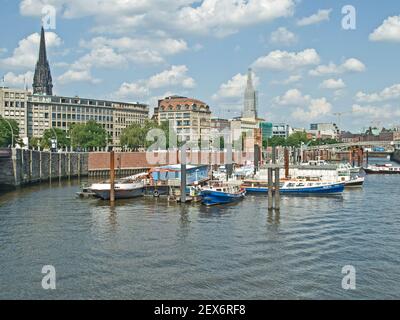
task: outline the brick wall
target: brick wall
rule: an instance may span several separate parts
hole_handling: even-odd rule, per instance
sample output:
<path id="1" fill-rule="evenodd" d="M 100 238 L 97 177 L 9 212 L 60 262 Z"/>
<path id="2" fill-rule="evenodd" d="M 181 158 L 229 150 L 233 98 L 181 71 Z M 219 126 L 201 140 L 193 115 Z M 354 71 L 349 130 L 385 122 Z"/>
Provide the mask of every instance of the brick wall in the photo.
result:
<path id="1" fill-rule="evenodd" d="M 173 151 L 169 152 L 137 152 L 115 153 L 115 167 L 121 169 L 148 168 L 172 164 L 176 164 L 180 163 L 180 152 Z M 222 165 L 229 162 L 228 154 L 223 152 L 205 152 L 187 151 L 187 163 L 198 165 Z M 109 169 L 110 161 L 110 157 L 109 153 L 103 152 L 93 152 L 88 155 L 88 171 L 99 170 L 105 170 Z M 254 156 L 253 152 L 233 152 L 233 163 L 244 164 L 248 161 L 254 161 Z"/>

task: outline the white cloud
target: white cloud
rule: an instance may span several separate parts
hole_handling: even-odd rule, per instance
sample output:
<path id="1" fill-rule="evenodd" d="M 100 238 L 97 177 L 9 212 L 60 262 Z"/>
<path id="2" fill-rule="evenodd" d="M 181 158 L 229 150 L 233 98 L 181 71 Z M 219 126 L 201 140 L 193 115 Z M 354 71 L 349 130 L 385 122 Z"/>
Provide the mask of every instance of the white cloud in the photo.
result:
<path id="1" fill-rule="evenodd" d="M 219 100 L 219 101 L 227 99 L 232 99 L 236 100 L 243 97 L 247 83 L 247 74 L 238 73 L 225 83 L 222 83 L 217 93 L 213 95 L 213 100 Z M 256 88 L 259 84 L 259 78 L 253 73 L 253 83 Z"/>
<path id="2" fill-rule="evenodd" d="M 319 64 L 320 58 L 318 54 L 315 49 L 307 49 L 300 52 L 290 52 L 277 50 L 271 52 L 266 56 L 261 57 L 256 60 L 252 65 L 256 68 L 262 68 L 274 70 L 292 70 L 307 66 Z"/>
<path id="3" fill-rule="evenodd" d="M 15 87 L 22 87 L 25 85 L 30 86 L 33 82 L 33 75 L 34 75 L 32 71 L 28 71 L 28 72 L 21 74 L 14 74 L 13 72 L 9 72 L 4 75 L 4 82 L 6 86 Z"/>
<path id="4" fill-rule="evenodd" d="M 400 84 L 396 84 L 392 86 L 384 89 L 380 92 L 376 93 L 372 93 L 368 94 L 361 91 L 357 93 L 355 99 L 359 102 L 363 102 L 370 103 L 379 102 L 397 99 L 400 98 Z"/>
<path id="5" fill-rule="evenodd" d="M 125 57 L 115 52 L 113 48 L 107 47 L 98 47 L 100 48 L 95 48 L 72 64 L 72 68 L 76 70 L 88 70 L 93 67 L 108 68 L 112 68 L 116 67 L 121 66 L 126 63 Z"/>
<path id="6" fill-rule="evenodd" d="M 389 17 L 385 20 L 384 20 L 383 24 L 376 29 L 370 34 L 369 39 L 372 41 L 379 41 L 396 42 L 400 42 L 400 16 L 391 16 L 393 17 Z"/>
<path id="7" fill-rule="evenodd" d="M 310 104 L 307 109 L 304 109 L 298 108 L 292 113 L 292 117 L 297 120 L 307 122 L 311 120 L 317 119 L 323 116 L 330 114 L 330 113 L 332 109 L 332 105 L 325 99 L 327 98 L 322 98 L 318 99 L 315 99 L 311 100 Z"/>
<path id="8" fill-rule="evenodd" d="M 300 75 L 292 75 L 288 77 L 288 78 L 281 81 L 276 80 L 272 81 L 271 80 L 271 84 L 280 85 L 286 85 L 295 83 L 300 81 L 303 77 Z"/>
<path id="9" fill-rule="evenodd" d="M 352 105 L 352 110 L 353 114 L 355 114 L 359 117 L 364 117 L 376 120 L 379 119 L 391 119 L 394 117 L 399 117 L 400 115 L 400 110 L 392 107 L 391 105 L 387 105 L 380 107 L 368 105 L 369 106 L 361 106 L 357 104 Z"/>
<path id="10" fill-rule="evenodd" d="M 310 71 L 309 74 L 312 76 L 321 76 L 333 74 L 341 74 L 349 72 L 363 72 L 366 70 L 366 66 L 359 60 L 354 58 L 351 58 L 346 60 L 343 64 L 339 65 L 337 65 L 332 62 L 331 62 L 327 65 L 321 65 L 319 66 L 315 69 Z"/>
<path id="11" fill-rule="evenodd" d="M 12 56 L 5 58 L 0 60 L 0 66 L 11 68 L 27 68 L 32 69 L 35 65 L 37 61 L 38 57 L 40 38 L 39 33 L 34 33 L 19 41 L 18 47 L 14 49 Z M 53 47 L 59 47 L 62 43 L 61 39 L 56 33 L 52 32 L 46 32 L 45 36 L 46 38 L 46 45 L 49 53 Z"/>
<path id="12" fill-rule="evenodd" d="M 96 37 L 89 41 L 82 41 L 81 46 L 85 48 L 89 48 L 92 50 L 99 50 L 105 48 L 112 48 L 122 59 L 136 63 L 143 64 L 141 63 L 158 64 L 164 62 L 164 57 L 167 56 L 175 55 L 188 50 L 188 45 L 183 39 L 175 39 L 168 37 L 161 37 L 157 36 L 155 37 L 137 37 L 133 38 L 129 37 L 114 38 Z"/>
<path id="13" fill-rule="evenodd" d="M 72 83 L 81 82 L 89 82 L 93 84 L 97 84 L 97 83 L 101 82 L 101 80 L 93 77 L 90 72 L 89 70 L 69 70 L 63 74 L 56 79 L 62 84 Z"/>
<path id="14" fill-rule="evenodd" d="M 343 80 L 341 79 L 328 79 L 323 81 L 320 87 L 325 89 L 329 89 L 336 90 L 345 88 L 346 86 Z"/>
<path id="15" fill-rule="evenodd" d="M 284 45 L 288 46 L 296 43 L 298 40 L 297 36 L 292 32 L 288 30 L 284 27 L 281 27 L 276 30 L 272 32 L 270 38 L 270 42 L 274 44 Z"/>
<path id="16" fill-rule="evenodd" d="M 289 89 L 284 95 L 276 97 L 273 101 L 275 103 L 282 106 L 303 106 L 307 105 L 311 101 L 311 97 L 308 95 L 303 96 L 302 92 L 300 90 L 296 89 Z"/>
<path id="17" fill-rule="evenodd" d="M 293 118 L 300 121 L 307 121 L 312 120 L 330 113 L 332 109 L 332 105 L 328 102 L 326 98 L 321 98 L 315 99 L 308 95 L 303 95 L 301 91 L 297 89 L 292 89 L 287 91 L 284 95 L 274 98 L 273 101 L 276 104 L 282 106 L 297 107 L 292 114 Z"/>
<path id="18" fill-rule="evenodd" d="M 332 11 L 332 9 L 328 9 L 324 10 L 320 10 L 315 14 L 311 15 L 311 16 L 300 19 L 297 23 L 298 26 L 306 26 L 319 23 L 323 21 L 329 21 L 330 19 L 330 14 Z"/>
<path id="19" fill-rule="evenodd" d="M 96 23 L 94 31 L 104 33 L 126 33 L 145 28 L 158 28 L 158 30 L 172 30 L 180 33 L 209 34 L 216 36 L 223 36 L 237 32 L 240 28 L 273 20 L 277 18 L 292 16 L 295 5 L 295 0 L 249 0 L 245 1 L 229 0 L 139 0 L 132 1 L 122 0 L 84 0 L 21 0 L 20 9 L 22 14 L 27 15 L 40 16 L 43 4 L 52 4 L 58 9 L 59 14 L 65 18 L 79 18 L 89 16 L 93 17 Z"/>
<path id="20" fill-rule="evenodd" d="M 5 48 L 0 48 L 0 55 L 1 55 L 7 52 L 8 50 Z"/>
<path id="21" fill-rule="evenodd" d="M 121 97 L 139 97 L 148 96 L 153 90 L 162 88 L 167 87 L 180 87 L 186 89 L 193 89 L 196 85 L 195 80 L 187 75 L 188 69 L 185 65 L 181 65 L 177 66 L 173 66 L 169 69 L 152 76 L 145 80 L 141 80 L 137 82 L 131 83 L 124 82 L 119 89 L 115 94 L 116 96 Z"/>

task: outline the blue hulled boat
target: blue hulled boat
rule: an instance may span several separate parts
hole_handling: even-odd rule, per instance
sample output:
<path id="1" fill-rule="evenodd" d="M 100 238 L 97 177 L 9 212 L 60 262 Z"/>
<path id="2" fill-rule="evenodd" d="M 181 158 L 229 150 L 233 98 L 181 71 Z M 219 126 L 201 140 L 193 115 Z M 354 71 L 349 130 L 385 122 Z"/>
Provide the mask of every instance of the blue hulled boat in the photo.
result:
<path id="1" fill-rule="evenodd" d="M 285 194 L 315 195 L 339 194 L 343 192 L 345 187 L 345 183 L 314 181 L 289 180 L 287 181 L 282 181 L 280 184 L 280 193 Z M 268 193 L 268 183 L 261 181 L 245 181 L 242 186 L 248 193 Z"/>
<path id="2" fill-rule="evenodd" d="M 209 206 L 217 205 L 222 204 L 227 204 L 240 201 L 245 197 L 246 191 L 239 186 L 231 185 L 227 185 L 220 182 L 216 182 L 202 188 L 201 193 L 202 200 L 202 204 Z"/>

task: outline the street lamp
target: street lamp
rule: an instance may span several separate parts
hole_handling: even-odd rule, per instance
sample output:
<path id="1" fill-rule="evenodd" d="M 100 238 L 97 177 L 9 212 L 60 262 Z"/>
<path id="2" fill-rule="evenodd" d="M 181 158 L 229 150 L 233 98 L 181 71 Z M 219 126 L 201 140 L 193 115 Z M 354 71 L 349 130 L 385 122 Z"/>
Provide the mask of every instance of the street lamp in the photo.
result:
<path id="1" fill-rule="evenodd" d="M 10 121 L 5 118 L 2 118 L 8 125 L 10 128 L 12 139 L 11 147 L 15 146 L 14 145 L 14 135 L 13 128 L 10 122 Z"/>
<path id="2" fill-rule="evenodd" d="M 54 128 L 52 126 L 51 129 L 53 132 L 55 136 L 55 141 L 53 145 L 53 139 L 51 139 L 51 151 L 53 152 L 57 151 L 58 145 L 58 141 L 57 134 Z M 53 151 L 54 150 L 56 151 Z"/>

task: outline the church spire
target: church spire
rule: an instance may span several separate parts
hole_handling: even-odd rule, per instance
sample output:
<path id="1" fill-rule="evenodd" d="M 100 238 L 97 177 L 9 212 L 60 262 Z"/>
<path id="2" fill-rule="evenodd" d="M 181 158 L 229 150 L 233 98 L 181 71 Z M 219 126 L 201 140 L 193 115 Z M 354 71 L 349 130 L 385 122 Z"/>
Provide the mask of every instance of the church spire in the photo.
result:
<path id="1" fill-rule="evenodd" d="M 256 119 L 257 117 L 257 95 L 253 85 L 252 73 L 252 69 L 250 68 L 249 67 L 247 79 L 247 84 L 245 92 L 244 101 L 244 107 L 243 118 Z"/>
<path id="2" fill-rule="evenodd" d="M 44 64 L 47 60 L 46 46 L 45 35 L 44 29 L 42 26 L 41 31 L 40 45 L 39 54 L 39 62 Z"/>
<path id="3" fill-rule="evenodd" d="M 46 47 L 45 34 L 43 26 L 41 29 L 40 45 L 39 50 L 39 55 L 35 70 L 33 85 L 33 93 L 40 95 L 52 95 L 52 89 L 53 87 L 52 82 L 52 78 L 49 64 L 47 58 Z"/>

